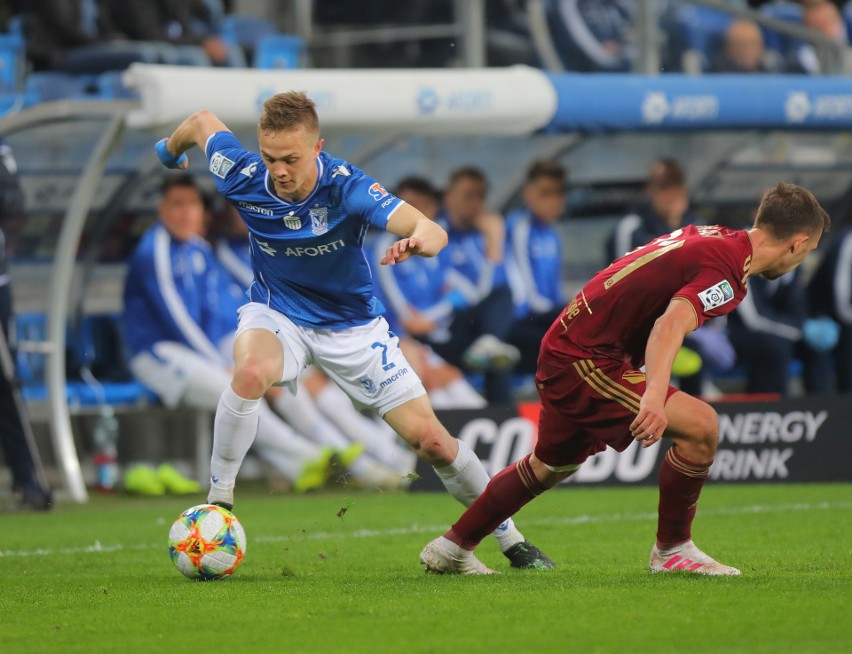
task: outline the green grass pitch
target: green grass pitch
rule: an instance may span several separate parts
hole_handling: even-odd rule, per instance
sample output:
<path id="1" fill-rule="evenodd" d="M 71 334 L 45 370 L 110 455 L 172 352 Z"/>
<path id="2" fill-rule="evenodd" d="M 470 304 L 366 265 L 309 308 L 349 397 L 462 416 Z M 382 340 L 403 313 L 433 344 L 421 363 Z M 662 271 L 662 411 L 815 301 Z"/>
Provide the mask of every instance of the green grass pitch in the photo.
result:
<path id="1" fill-rule="evenodd" d="M 511 571 L 491 538 L 479 550 L 482 559 L 503 573 L 495 577 L 466 578 L 425 575 L 417 561 L 420 548 L 457 518 L 460 508 L 448 496 L 363 493 L 343 490 L 312 496 L 273 495 L 259 488 L 238 488 L 236 512 L 248 534 L 248 555 L 232 579 L 197 583 L 180 576 L 168 557 L 167 529 L 180 511 L 203 498 L 133 499 L 119 496 L 95 498 L 86 506 L 61 505 L 53 514 L 0 514 L 0 653 L 60 652 L 326 653 L 514 652 L 852 652 L 852 485 L 706 486 L 694 529 L 696 542 L 710 554 L 743 570 L 740 578 L 702 578 L 682 574 L 648 575 L 647 562 L 655 528 L 656 489 L 563 489 L 544 494 L 518 515 L 519 528 L 552 556 L 559 568 L 551 572 Z"/>

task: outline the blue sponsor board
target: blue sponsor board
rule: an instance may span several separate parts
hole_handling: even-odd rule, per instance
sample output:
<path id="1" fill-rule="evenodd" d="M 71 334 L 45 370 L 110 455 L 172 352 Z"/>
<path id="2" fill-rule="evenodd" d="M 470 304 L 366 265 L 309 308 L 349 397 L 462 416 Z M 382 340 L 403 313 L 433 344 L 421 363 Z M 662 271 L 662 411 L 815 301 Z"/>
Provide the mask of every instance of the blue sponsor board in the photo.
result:
<path id="1" fill-rule="evenodd" d="M 689 76 L 676 74 L 652 76 L 614 74 L 606 75 L 549 74 L 549 78 L 557 91 L 557 110 L 544 132 L 581 132 L 594 133 L 639 130 L 764 129 L 843 129 L 852 127 L 852 79 L 845 77 L 813 77 L 790 75 L 713 75 Z"/>

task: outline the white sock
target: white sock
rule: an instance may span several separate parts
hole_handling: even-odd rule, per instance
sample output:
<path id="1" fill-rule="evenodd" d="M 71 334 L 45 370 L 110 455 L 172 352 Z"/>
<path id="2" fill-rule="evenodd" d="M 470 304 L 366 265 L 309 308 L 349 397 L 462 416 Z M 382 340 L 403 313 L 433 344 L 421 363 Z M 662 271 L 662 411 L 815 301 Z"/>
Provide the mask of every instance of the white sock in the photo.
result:
<path id="1" fill-rule="evenodd" d="M 459 448 L 456 457 L 452 463 L 446 466 L 434 468 L 439 477 L 449 493 L 466 507 L 470 506 L 483 491 L 489 482 L 489 478 L 481 462 L 473 451 L 462 441 L 458 441 Z M 497 538 L 501 551 L 505 551 L 514 544 L 525 540 L 523 536 L 515 526 L 513 521 L 510 517 L 494 531 L 493 535 Z"/>
<path id="2" fill-rule="evenodd" d="M 307 462 L 318 458 L 321 454 L 321 448 L 316 444 L 309 441 L 294 430 L 280 418 L 264 403 L 258 409 L 259 417 L 255 447 L 258 454 L 292 482 L 298 478 Z"/>
<path id="3" fill-rule="evenodd" d="M 337 427 L 320 412 L 310 394 L 301 382 L 298 383 L 299 392 L 295 396 L 286 389 L 273 400 L 273 406 L 277 413 L 281 415 L 291 427 L 309 440 L 320 445 L 327 445 L 337 449 L 342 449 L 350 444 L 349 440 L 343 435 Z"/>
<path id="4" fill-rule="evenodd" d="M 384 423 L 373 420 L 363 415 L 355 409 L 349 397 L 333 383 L 328 383 L 318 394 L 314 399 L 318 408 L 329 420 L 353 442 L 362 443 L 369 454 L 385 464 L 395 467 L 393 462 L 396 445 L 396 433 Z"/>
<path id="5" fill-rule="evenodd" d="M 465 549 L 442 536 L 437 539 L 439 545 L 447 551 L 455 560 L 463 560 L 473 555 L 473 552 Z"/>
<path id="6" fill-rule="evenodd" d="M 468 381 L 463 378 L 459 378 L 441 389 L 444 392 L 451 398 L 453 408 L 483 408 L 487 407 L 487 401 L 472 387 Z"/>
<path id="7" fill-rule="evenodd" d="M 239 468 L 256 435 L 258 426 L 258 409 L 261 401 L 246 399 L 238 396 L 229 385 L 220 397 L 215 415 L 214 426 L 213 449 L 211 460 L 211 501 L 224 498 L 228 493 L 232 494 Z"/>

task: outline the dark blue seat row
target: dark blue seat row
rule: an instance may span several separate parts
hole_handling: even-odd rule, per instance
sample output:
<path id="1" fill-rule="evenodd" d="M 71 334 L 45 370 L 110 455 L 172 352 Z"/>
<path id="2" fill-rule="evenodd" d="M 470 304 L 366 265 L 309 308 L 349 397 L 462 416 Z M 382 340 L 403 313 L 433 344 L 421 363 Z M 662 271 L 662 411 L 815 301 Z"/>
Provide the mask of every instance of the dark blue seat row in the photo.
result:
<path id="1" fill-rule="evenodd" d="M 78 330 L 69 329 L 66 335 L 66 368 L 67 372 L 66 393 L 68 404 L 73 407 L 94 407 L 105 403 L 116 406 L 144 406 L 158 403 L 156 396 L 140 383 L 131 378 L 127 369 L 120 334 L 120 317 L 113 314 L 87 315 L 81 322 Z M 20 314 L 16 319 L 16 334 L 18 342 L 17 363 L 24 398 L 28 401 L 38 402 L 47 401 L 47 389 L 45 383 L 46 356 L 38 344 L 46 342 L 47 322 L 45 313 Z M 90 371 L 94 381 L 87 381 L 80 371 L 85 368 Z"/>

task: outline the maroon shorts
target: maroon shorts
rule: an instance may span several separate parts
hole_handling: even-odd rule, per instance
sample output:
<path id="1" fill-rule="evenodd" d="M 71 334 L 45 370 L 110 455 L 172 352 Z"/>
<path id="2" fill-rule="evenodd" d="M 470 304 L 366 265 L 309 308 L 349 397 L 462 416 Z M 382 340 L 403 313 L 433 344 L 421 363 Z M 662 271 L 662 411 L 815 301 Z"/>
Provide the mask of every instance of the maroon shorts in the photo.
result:
<path id="1" fill-rule="evenodd" d="M 618 451 L 624 451 L 633 441 L 629 427 L 639 410 L 639 402 L 646 388 L 645 373 L 630 366 L 630 362 L 583 359 L 570 360 L 562 359 L 558 365 L 552 360 L 546 361 L 540 360 L 536 383 L 542 406 L 539 419 L 538 438 L 535 448 L 535 456 L 549 466 L 556 467 L 582 464 L 588 457 L 604 450 L 608 445 Z M 679 389 L 670 386 L 667 392 L 667 399 Z"/>

